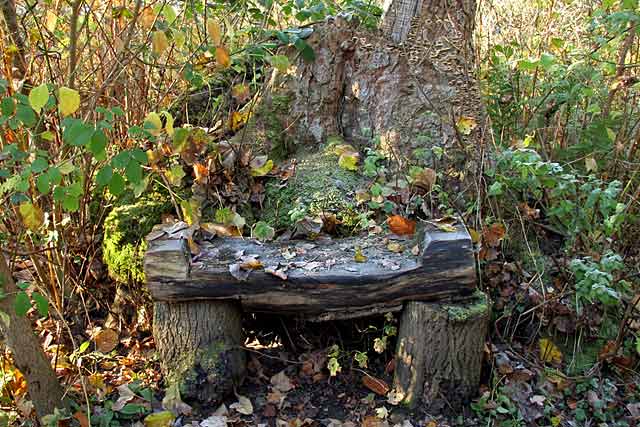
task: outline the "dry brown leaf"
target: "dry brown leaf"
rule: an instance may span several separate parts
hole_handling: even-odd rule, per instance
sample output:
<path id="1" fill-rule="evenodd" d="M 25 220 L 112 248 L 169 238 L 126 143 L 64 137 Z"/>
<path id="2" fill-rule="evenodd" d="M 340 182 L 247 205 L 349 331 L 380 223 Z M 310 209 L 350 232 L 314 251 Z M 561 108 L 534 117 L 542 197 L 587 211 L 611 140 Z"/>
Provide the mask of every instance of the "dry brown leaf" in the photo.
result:
<path id="1" fill-rule="evenodd" d="M 437 175 L 434 169 L 428 168 L 424 168 L 421 172 L 416 175 L 414 179 L 414 185 L 418 186 L 426 191 L 430 191 L 435 183 L 437 178 Z"/>
<path id="2" fill-rule="evenodd" d="M 416 224 L 415 221 L 405 218 L 399 215 L 394 215 L 389 217 L 388 216 L 387 224 L 388 222 L 391 231 L 396 234 L 401 235 L 411 235 L 415 233 Z"/>
<path id="3" fill-rule="evenodd" d="M 108 353 L 112 351 L 119 343 L 119 339 L 118 335 L 116 331 L 112 329 L 103 329 L 94 337 L 94 341 L 98 350 L 103 353 Z"/>
<path id="4" fill-rule="evenodd" d="M 484 244 L 490 247 L 495 247 L 499 245 L 500 241 L 504 238 L 506 233 L 506 229 L 504 225 L 500 223 L 495 223 L 490 226 L 483 228 L 482 239 Z"/>
<path id="5" fill-rule="evenodd" d="M 228 50 L 223 46 L 218 46 L 215 50 L 215 55 L 217 64 L 222 68 L 227 68 L 230 66 L 231 62 L 230 56 Z"/>
<path id="6" fill-rule="evenodd" d="M 365 387 L 377 394 L 381 396 L 386 396 L 390 389 L 387 383 L 380 379 L 369 375 L 365 375 L 362 377 L 362 381 Z"/>
<path id="7" fill-rule="evenodd" d="M 77 411 L 73 416 L 79 423 L 81 427 L 89 427 L 90 425 L 88 418 L 85 413 L 81 411 Z"/>

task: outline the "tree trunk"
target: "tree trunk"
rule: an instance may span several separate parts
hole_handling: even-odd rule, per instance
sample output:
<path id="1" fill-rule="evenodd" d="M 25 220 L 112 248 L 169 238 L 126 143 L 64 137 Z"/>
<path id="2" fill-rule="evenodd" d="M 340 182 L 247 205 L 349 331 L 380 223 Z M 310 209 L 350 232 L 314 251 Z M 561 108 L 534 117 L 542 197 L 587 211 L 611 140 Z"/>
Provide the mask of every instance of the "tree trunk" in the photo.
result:
<path id="1" fill-rule="evenodd" d="M 192 301 L 183 303 L 154 303 L 154 313 L 153 332 L 165 376 L 170 387 L 177 382 L 181 397 L 205 403 L 217 403 L 233 391 L 242 380 L 245 374 L 246 364 L 245 355 L 242 349 L 243 339 L 241 320 L 241 310 L 235 301 Z"/>
<path id="2" fill-rule="evenodd" d="M 423 404 L 430 408 L 437 409 L 438 403 L 445 403 L 455 409 L 466 403 L 477 393 L 479 385 L 485 337 L 487 333 L 489 316 L 489 307 L 487 297 L 478 291 L 476 298 L 471 302 L 454 304 L 413 302 L 407 303 L 402 314 L 396 351 L 396 365 L 394 383 L 394 388 L 402 397 L 405 404 L 413 408 L 422 400 Z"/>
<path id="3" fill-rule="evenodd" d="M 14 356 L 16 366 L 27 380 L 29 396 L 33 403 L 39 417 L 53 413 L 55 408 L 61 408 L 67 406 L 63 400 L 63 390 L 40 344 L 28 319 L 17 315 L 15 309 L 15 296 L 18 290 L 14 282 L 4 256 L 0 252 L 0 287 L 5 295 L 0 300 L 0 310 L 8 316 L 0 320 L 0 330 L 6 339 L 7 344 Z M 3 322 L 8 318 L 8 324 Z"/>

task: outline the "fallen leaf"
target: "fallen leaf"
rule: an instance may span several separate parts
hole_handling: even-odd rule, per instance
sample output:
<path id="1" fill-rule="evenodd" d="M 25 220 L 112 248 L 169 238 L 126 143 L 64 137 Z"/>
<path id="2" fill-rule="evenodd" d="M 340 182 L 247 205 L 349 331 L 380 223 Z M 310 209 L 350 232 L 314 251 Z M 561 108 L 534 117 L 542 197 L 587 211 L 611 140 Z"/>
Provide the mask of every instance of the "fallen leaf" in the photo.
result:
<path id="1" fill-rule="evenodd" d="M 266 267 L 264 271 L 267 273 L 271 274 L 283 280 L 287 280 L 288 279 L 288 275 L 286 273 L 286 268 Z"/>
<path id="2" fill-rule="evenodd" d="M 359 263 L 363 263 L 367 261 L 367 257 L 363 255 L 362 251 L 360 247 L 355 247 L 354 261 Z"/>
<path id="3" fill-rule="evenodd" d="M 545 338 L 541 338 L 539 341 L 539 345 L 540 357 L 544 362 L 551 363 L 562 363 L 563 355 L 560 349 L 549 339 Z"/>
<path id="4" fill-rule="evenodd" d="M 397 242 L 391 242 L 387 245 L 387 249 L 392 252 L 396 253 L 400 253 L 404 251 L 404 246 Z"/>
<path id="5" fill-rule="evenodd" d="M 362 381 L 365 387 L 366 387 L 370 390 L 379 395 L 384 396 L 388 394 L 390 390 L 390 388 L 387 383 L 380 379 L 369 375 L 365 375 L 362 377 Z"/>
<path id="6" fill-rule="evenodd" d="M 482 239 L 485 244 L 490 247 L 494 247 L 498 246 L 501 240 L 505 237 L 506 233 L 506 229 L 504 225 L 500 223 L 495 223 L 487 227 L 483 227 Z"/>
<path id="7" fill-rule="evenodd" d="M 425 168 L 415 176 L 413 180 L 414 185 L 418 186 L 426 191 L 431 191 L 436 181 L 437 177 L 435 170 L 429 168 Z"/>
<path id="8" fill-rule="evenodd" d="M 413 235 L 415 232 L 416 225 L 415 221 L 405 218 L 399 215 L 395 215 L 388 217 L 387 222 L 392 232 L 399 235 Z"/>
<path id="9" fill-rule="evenodd" d="M 88 418 L 85 413 L 81 411 L 78 411 L 74 413 L 73 418 L 74 418 L 79 422 L 80 426 L 81 427 L 90 427 L 90 423 Z"/>
<path id="10" fill-rule="evenodd" d="M 188 405 L 182 401 L 180 394 L 178 383 L 174 381 L 167 389 L 164 397 L 162 401 L 162 405 L 164 409 L 171 412 L 174 416 L 187 415 L 191 414 L 192 410 L 191 406 Z"/>
<path id="11" fill-rule="evenodd" d="M 229 271 L 231 275 L 235 278 L 240 281 L 245 281 L 249 278 L 250 270 L 246 270 L 241 268 L 241 264 L 237 263 L 234 263 L 229 265 Z"/>
<path id="12" fill-rule="evenodd" d="M 200 422 L 199 426 L 202 427 L 226 427 L 228 424 L 228 420 L 226 416 L 217 415 L 213 415 Z"/>
<path id="13" fill-rule="evenodd" d="M 253 407 L 251 401 L 246 397 L 241 395 L 237 395 L 238 401 L 230 406 L 231 409 L 235 409 L 239 413 L 245 415 L 249 415 L 253 414 Z"/>
<path id="14" fill-rule="evenodd" d="M 471 117 L 467 116 L 461 116 L 456 122 L 456 127 L 459 132 L 463 135 L 470 135 L 473 130 L 477 127 L 477 123 L 475 119 Z"/>
<path id="15" fill-rule="evenodd" d="M 104 353 L 108 353 L 115 349 L 119 343 L 119 339 L 118 334 L 115 330 L 111 329 L 103 329 L 94 337 L 94 341 L 96 345 L 98 351 Z"/>
<path id="16" fill-rule="evenodd" d="M 376 414 L 376 417 L 380 419 L 386 419 L 389 415 L 389 411 L 385 408 L 387 407 L 380 407 L 375 410 Z"/>
<path id="17" fill-rule="evenodd" d="M 175 417 L 170 411 L 163 411 L 161 412 L 153 413 L 147 416 L 144 420 L 144 425 L 147 427 L 171 427 Z"/>
<path id="18" fill-rule="evenodd" d="M 133 391 L 129 388 L 127 384 L 123 384 L 119 386 L 118 385 L 117 390 L 119 394 L 119 397 L 116 402 L 112 406 L 113 411 L 119 411 L 130 401 L 135 397 Z"/>
<path id="19" fill-rule="evenodd" d="M 270 381 L 274 388 L 284 393 L 286 393 L 295 387 L 291 382 L 290 378 L 285 374 L 284 370 L 278 373 L 272 377 L 271 377 Z"/>

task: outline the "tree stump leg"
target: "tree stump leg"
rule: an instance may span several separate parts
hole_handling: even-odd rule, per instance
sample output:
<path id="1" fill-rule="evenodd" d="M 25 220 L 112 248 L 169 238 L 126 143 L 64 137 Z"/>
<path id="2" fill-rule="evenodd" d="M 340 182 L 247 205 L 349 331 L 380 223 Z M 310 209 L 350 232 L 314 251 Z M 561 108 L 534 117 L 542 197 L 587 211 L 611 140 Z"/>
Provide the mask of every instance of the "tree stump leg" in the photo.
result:
<path id="1" fill-rule="evenodd" d="M 186 400 L 194 400 L 204 403 L 217 403 L 234 390 L 244 377 L 246 368 L 246 358 L 242 349 L 243 339 L 241 320 L 241 310 L 237 302 L 221 301 L 192 301 L 180 303 L 155 302 L 154 307 L 153 332 L 162 367 L 168 386 L 172 386 L 177 383 L 182 398 Z"/>
<path id="2" fill-rule="evenodd" d="M 438 401 L 457 409 L 469 401 L 477 391 L 479 386 L 485 338 L 487 333 L 490 309 L 487 295 L 478 291 L 470 302 L 450 304 L 442 303 L 410 302 L 405 305 L 401 318 L 397 348 L 394 388 L 401 398 L 403 403 L 413 409 L 422 400 L 427 407 L 434 407 Z"/>

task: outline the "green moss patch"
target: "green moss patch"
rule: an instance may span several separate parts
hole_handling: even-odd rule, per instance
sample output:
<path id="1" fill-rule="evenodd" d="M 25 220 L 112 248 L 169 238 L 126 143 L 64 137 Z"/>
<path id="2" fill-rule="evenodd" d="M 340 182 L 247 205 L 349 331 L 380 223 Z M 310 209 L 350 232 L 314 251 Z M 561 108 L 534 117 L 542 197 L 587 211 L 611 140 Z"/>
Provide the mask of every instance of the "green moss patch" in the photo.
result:
<path id="1" fill-rule="evenodd" d="M 137 282 L 144 282 L 143 257 L 146 247 L 144 238 L 152 229 L 154 225 L 160 223 L 162 214 L 172 210 L 170 202 L 162 195 L 155 193 L 146 198 L 133 204 L 115 207 L 109 214 L 105 220 L 104 227 L 103 250 L 103 259 L 108 269 L 109 275 L 115 280 L 122 283 Z"/>
<path id="2" fill-rule="evenodd" d="M 284 186 L 278 181 L 269 182 L 266 186 L 264 208 L 259 218 L 277 229 L 282 229 L 292 226 L 295 220 L 305 216 L 316 217 L 329 213 L 336 215 L 337 219 L 346 227 L 355 226 L 359 220 L 360 210 L 357 205 L 355 197 L 356 191 L 365 187 L 366 181 L 359 173 L 340 168 L 336 155 L 321 153 L 317 153 L 306 157 L 297 164 L 295 173 Z"/>
<path id="3" fill-rule="evenodd" d="M 472 296 L 472 300 L 468 302 L 445 306 L 450 320 L 454 322 L 463 322 L 486 314 L 489 309 L 489 300 L 486 294 L 480 291 L 476 291 Z"/>

